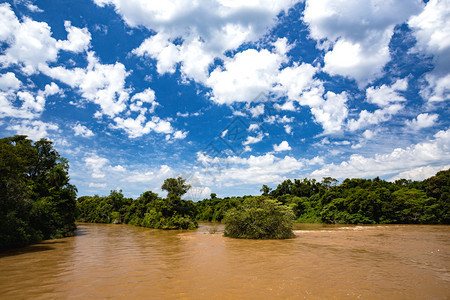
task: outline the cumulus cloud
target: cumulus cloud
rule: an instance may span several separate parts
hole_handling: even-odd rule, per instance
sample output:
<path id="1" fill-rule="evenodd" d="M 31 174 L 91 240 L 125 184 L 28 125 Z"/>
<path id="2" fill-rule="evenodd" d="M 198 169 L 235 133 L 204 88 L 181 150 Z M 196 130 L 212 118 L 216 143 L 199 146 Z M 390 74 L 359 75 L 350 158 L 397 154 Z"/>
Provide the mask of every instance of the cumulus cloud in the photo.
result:
<path id="1" fill-rule="evenodd" d="M 27 91 L 10 92 L 0 92 L 0 117 L 9 117 L 27 119 L 32 119 L 40 116 L 45 108 L 46 98 L 44 97 L 51 95 L 55 92 L 54 86 L 48 84 L 43 91 L 38 91 L 37 93 L 33 94 Z M 22 104 L 18 107 L 17 104 Z"/>
<path id="2" fill-rule="evenodd" d="M 314 120 L 322 126 L 324 130 L 324 134 L 332 134 L 340 132 L 343 124 L 348 114 L 348 110 L 346 104 L 348 96 L 345 92 L 338 94 L 329 91 L 325 93 L 325 89 L 322 81 L 314 77 L 319 69 L 309 64 L 304 63 L 300 65 L 295 64 L 280 71 L 277 77 L 277 86 L 274 87 L 274 91 L 284 96 L 287 96 L 290 101 L 297 101 L 300 105 L 309 107 L 314 118 Z"/>
<path id="3" fill-rule="evenodd" d="M 404 148 L 396 148 L 391 153 L 381 154 L 376 154 L 371 157 L 367 157 L 357 154 L 350 156 L 349 160 L 337 164 L 331 163 L 311 173 L 312 176 L 318 178 L 328 176 L 339 178 L 361 178 L 380 176 L 387 176 L 404 172 L 409 172 L 414 169 L 429 166 L 434 166 L 438 167 L 450 164 L 450 130 L 436 132 L 433 139 Z"/>
<path id="4" fill-rule="evenodd" d="M 68 85 L 73 88 L 78 88 L 84 98 L 100 106 L 101 110 L 100 115 L 104 114 L 110 117 L 113 117 L 126 109 L 126 103 L 129 98 L 128 92 L 125 88 L 125 79 L 129 74 L 122 63 L 108 64 L 101 64 L 93 52 L 88 52 L 88 65 L 85 69 L 81 68 L 67 69 L 61 66 L 55 67 L 50 67 L 46 66 L 42 68 L 43 73 Z"/>
<path id="5" fill-rule="evenodd" d="M 49 136 L 48 131 L 57 131 L 59 128 L 57 124 L 51 123 L 46 123 L 41 121 L 35 120 L 34 121 L 30 120 L 23 120 L 19 122 L 14 122 L 7 127 L 8 130 L 16 131 L 16 134 L 29 136 L 28 137 L 31 139 L 36 141 L 42 138 L 48 138 Z"/>
<path id="6" fill-rule="evenodd" d="M 393 115 L 397 114 L 401 110 L 405 107 L 401 104 L 393 104 L 384 108 L 375 110 L 374 112 L 370 112 L 366 110 L 362 110 L 359 115 L 359 119 L 350 119 L 347 124 L 348 130 L 353 131 L 366 128 L 372 125 L 376 125 L 380 123 L 385 122 L 391 119 Z"/>
<path id="7" fill-rule="evenodd" d="M 438 119 L 439 115 L 435 114 L 422 113 L 417 116 L 418 117 L 410 121 L 408 119 L 405 124 L 415 130 L 419 130 L 425 128 L 431 127 L 435 124 Z"/>
<path id="8" fill-rule="evenodd" d="M 196 174 L 200 181 L 206 185 L 214 180 L 226 186 L 235 186 L 243 183 L 250 184 L 266 184 L 269 182 L 280 182 L 288 177 L 287 176 L 298 177 L 303 167 L 318 164 L 322 164 L 323 160 L 319 157 L 314 158 L 310 160 L 304 159 L 298 159 L 288 156 L 283 158 L 279 158 L 270 153 L 259 156 L 251 156 L 247 158 L 235 156 L 231 156 L 224 158 L 213 158 L 199 152 L 197 160 L 204 165 L 208 165 L 208 168 Z"/>
<path id="9" fill-rule="evenodd" d="M 82 29 L 72 26 L 70 21 L 65 21 L 64 25 L 66 30 L 68 33 L 67 40 L 58 41 L 57 46 L 59 49 L 74 52 L 76 53 L 88 50 L 91 39 L 91 36 L 86 27 Z"/>
<path id="10" fill-rule="evenodd" d="M 8 46 L 4 52 L 0 57 L 0 62 L 3 66 L 18 65 L 25 74 L 29 75 L 37 73 L 41 70 L 41 67 L 46 66 L 50 63 L 57 61 L 59 49 L 76 52 L 80 52 L 87 49 L 91 39 L 90 34 L 86 28 L 80 29 L 71 25 L 67 20 L 65 26 L 68 33 L 68 40 L 58 41 L 53 38 L 50 26 L 44 22 L 37 22 L 27 17 L 23 18 L 22 22 L 16 17 L 9 4 L 4 3 L 0 5 L 0 28 L 0 41 L 5 42 Z"/>
<path id="11" fill-rule="evenodd" d="M 90 137 L 95 135 L 92 131 L 85 126 L 78 123 L 74 126 L 71 128 L 74 130 L 75 134 L 75 136 Z"/>
<path id="12" fill-rule="evenodd" d="M 273 148 L 275 152 L 287 151 L 293 149 L 288 145 L 290 144 L 286 141 L 282 141 L 279 145 L 273 145 Z"/>
<path id="13" fill-rule="evenodd" d="M 176 139 L 185 139 L 187 136 L 188 132 L 186 131 L 177 130 L 173 135 L 173 138 Z"/>
<path id="14" fill-rule="evenodd" d="M 120 180 L 129 183 L 136 183 L 149 185 L 154 184 L 160 185 L 163 180 L 169 177 L 175 176 L 175 171 L 170 167 L 166 165 L 161 165 L 159 169 L 142 171 L 136 170 L 132 170 L 123 178 Z"/>
<path id="15" fill-rule="evenodd" d="M 204 0 L 193 2 L 182 2 L 174 0 L 164 1 L 164 3 L 155 3 L 142 0 L 94 0 L 98 6 L 113 5 L 128 25 L 134 27 L 143 26 L 156 33 L 143 42 L 133 53 L 139 56 L 147 56 L 157 61 L 157 69 L 159 73 L 173 73 L 178 64 L 183 75 L 199 82 L 204 82 L 208 77 L 208 68 L 213 62 L 215 58 L 224 58 L 225 51 L 235 49 L 245 42 L 252 42 L 257 40 L 270 28 L 276 23 L 276 17 L 281 11 L 285 11 L 298 1 L 292 0 L 283 0 L 279 1 L 261 0 L 246 2 L 220 1 L 210 1 Z"/>
<path id="16" fill-rule="evenodd" d="M 392 1 L 387 4 L 374 0 L 349 1 L 345 0 L 307 0 L 304 13 L 303 20 L 310 28 L 310 36 L 318 42 L 318 47 L 327 51 L 324 58 L 325 63 L 324 70 L 332 75 L 340 75 L 350 77 L 356 80 L 361 88 L 371 81 L 381 75 L 383 66 L 390 60 L 389 45 L 395 25 L 404 23 L 411 16 L 421 11 L 423 4 L 420 0 L 408 0 Z"/>
<path id="17" fill-rule="evenodd" d="M 449 5 L 447 0 L 430 0 L 423 11 L 419 14 L 410 18 L 407 25 L 412 29 L 417 41 L 415 50 L 427 53 L 433 56 L 434 68 L 430 73 L 425 76 L 427 83 L 422 89 L 421 93 L 424 98 L 429 101 L 442 101 L 450 99 L 450 10 Z"/>
<path id="18" fill-rule="evenodd" d="M 221 104 L 227 104 L 235 102 L 251 102 L 261 94 L 270 92 L 277 81 L 277 76 L 282 63 L 286 60 L 285 53 L 275 52 L 271 52 L 265 49 L 258 51 L 254 49 L 250 49 L 237 53 L 234 57 L 225 59 L 223 67 L 217 67 L 210 75 L 205 84 L 211 88 L 213 93 L 212 101 Z"/>
<path id="19" fill-rule="evenodd" d="M 110 162 L 107 158 L 101 157 L 96 154 L 90 154 L 90 155 L 84 158 L 85 165 L 91 172 L 91 177 L 94 178 L 104 178 L 105 176 L 105 169 L 106 165 Z"/>
<path id="20" fill-rule="evenodd" d="M 22 84 L 21 81 L 16 78 L 15 74 L 11 72 L 6 72 L 8 73 L 2 74 L 0 76 L 0 90 L 3 91 L 7 92 L 8 91 L 13 91 L 18 89 L 21 85 Z"/>
<path id="21" fill-rule="evenodd" d="M 264 134 L 262 133 L 260 133 L 256 136 L 248 136 L 246 140 L 241 144 L 245 145 L 248 145 L 258 143 L 264 138 Z"/>
<path id="22" fill-rule="evenodd" d="M 407 90 L 408 85 L 408 81 L 405 77 L 405 79 L 399 79 L 394 83 L 390 87 L 384 84 L 379 87 L 375 88 L 376 87 L 370 87 L 366 90 L 367 102 L 375 104 L 381 107 L 385 107 L 390 105 L 391 103 L 398 102 L 403 102 L 407 100 L 398 92 L 403 92 Z"/>
<path id="23" fill-rule="evenodd" d="M 174 132 L 174 129 L 169 121 L 163 120 L 156 116 L 153 116 L 148 122 L 146 117 L 142 113 L 138 117 L 134 118 L 130 117 L 125 119 L 120 117 L 113 118 L 116 124 L 111 124 L 110 127 L 114 129 L 122 129 L 128 134 L 130 138 L 135 138 L 140 137 L 153 131 L 159 133 L 169 134 Z M 180 139 L 183 135 L 183 133 L 178 133 L 177 135 Z"/>
<path id="24" fill-rule="evenodd" d="M 106 188 L 107 184 L 105 183 L 92 183 L 92 182 L 87 185 L 91 188 Z"/>
<path id="25" fill-rule="evenodd" d="M 14 64 L 19 65 L 24 73 L 30 75 L 37 72 L 40 65 L 56 61 L 58 52 L 57 45 L 57 41 L 51 37 L 51 30 L 47 23 L 43 22 L 36 22 L 29 18 L 25 17 L 21 23 L 19 21 L 10 8 L 9 4 L 0 4 L 0 19 L 4 18 L 3 25 L 10 29 L 4 30 L 0 33 L 1 41 L 6 42 L 9 46 L 0 57 L 0 64 L 7 66 Z"/>
<path id="26" fill-rule="evenodd" d="M 396 114 L 404 108 L 406 104 L 400 103 L 408 100 L 400 93 L 407 90 L 408 84 L 408 79 L 397 79 L 391 86 L 384 84 L 378 87 L 370 87 L 366 89 L 367 102 L 374 104 L 381 108 L 371 112 L 367 110 L 363 110 L 359 113 L 359 117 L 356 119 L 352 119 L 347 122 L 347 128 L 351 131 L 353 131 L 366 128 L 372 125 L 376 125 L 388 121 Z"/>
<path id="27" fill-rule="evenodd" d="M 111 174 L 110 172 L 127 174 L 126 172 L 126 168 L 120 165 L 113 166 L 110 164 L 110 160 L 95 153 L 90 153 L 83 159 L 85 166 L 91 175 L 91 177 L 97 179 L 102 179 L 106 177 L 105 173 Z"/>
<path id="28" fill-rule="evenodd" d="M 436 166 L 427 166 L 415 168 L 407 171 L 402 172 L 393 177 L 388 180 L 390 181 L 394 181 L 400 179 L 407 179 L 415 181 L 420 181 L 428 178 L 435 175 L 438 172 L 442 170 L 446 170 L 450 168 L 450 164 L 446 165 Z"/>

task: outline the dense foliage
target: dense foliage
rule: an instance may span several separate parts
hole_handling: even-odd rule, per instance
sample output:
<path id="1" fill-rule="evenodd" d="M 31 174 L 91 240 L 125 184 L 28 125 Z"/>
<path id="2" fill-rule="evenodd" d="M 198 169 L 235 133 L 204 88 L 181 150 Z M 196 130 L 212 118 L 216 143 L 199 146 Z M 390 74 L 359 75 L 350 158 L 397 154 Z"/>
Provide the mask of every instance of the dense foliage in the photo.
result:
<path id="1" fill-rule="evenodd" d="M 362 224 L 390 223 L 401 224 L 450 224 L 450 170 L 445 170 L 421 182 L 402 179 L 394 182 L 388 182 L 378 178 L 372 179 L 346 179 L 338 186 L 337 180 L 329 177 L 324 178 L 321 182 L 315 180 L 305 179 L 285 180 L 273 191 L 265 184 L 261 190 L 262 194 L 291 208 L 294 213 L 297 222 L 312 222 Z M 221 221 L 228 210 L 241 206 L 249 196 L 222 199 L 215 197 L 197 202 L 198 219 L 208 221 Z"/>
<path id="2" fill-rule="evenodd" d="M 257 239 L 285 239 L 294 237 L 292 229 L 294 217 L 292 209 L 274 200 L 261 197 L 252 197 L 245 199 L 240 207 L 230 209 L 226 214 L 224 220 L 225 225 L 224 236 L 236 238 Z"/>
<path id="3" fill-rule="evenodd" d="M 150 191 L 145 192 L 136 200 L 124 197 L 121 191 L 111 191 L 111 195 L 104 197 L 95 196 L 93 197 L 80 197 L 77 202 L 77 206 L 79 213 L 78 220 L 82 222 L 105 223 L 122 223 L 151 228 L 162 229 L 193 229 L 198 227 L 195 217 L 197 213 L 195 204 L 191 201 L 187 201 L 181 200 L 181 196 L 191 187 L 185 184 L 185 180 L 179 177 L 166 179 L 161 189 L 168 190 L 168 197 L 164 199 Z"/>
<path id="4" fill-rule="evenodd" d="M 161 188 L 169 193 L 166 199 L 148 190 L 136 199 L 125 198 L 121 191 L 113 191 L 107 196 L 84 196 L 75 201 L 77 189 L 69 183 L 68 162 L 54 150 L 52 142 L 42 139 L 34 143 L 24 135 L 0 139 L 0 250 L 26 245 L 43 239 L 64 237 L 74 233 L 76 213 L 79 221 L 101 223 L 122 223 L 159 229 L 192 229 L 198 227 L 197 220 L 208 221 L 223 221 L 226 225 L 225 236 L 242 238 L 292 238 L 292 220 L 299 222 L 314 222 L 364 224 L 386 223 L 409 224 L 450 224 L 450 169 L 441 172 L 421 182 L 402 179 L 391 183 L 380 179 L 345 179 L 339 186 L 336 179 L 326 177 L 320 182 L 308 179 L 285 180 L 273 190 L 266 185 L 261 188 L 262 196 L 227 197 L 223 199 L 212 193 L 210 198 L 196 203 L 180 199 L 191 187 L 181 178 L 167 178 Z"/>
<path id="5" fill-rule="evenodd" d="M 71 235 L 75 228 L 75 210 L 76 188 L 69 183 L 68 171 L 69 167 L 67 160 L 61 157 L 53 148 L 52 142 L 42 139 L 34 143 L 25 136 L 15 136 L 0 139 L 0 250 L 22 246 L 48 238 L 58 238 Z"/>

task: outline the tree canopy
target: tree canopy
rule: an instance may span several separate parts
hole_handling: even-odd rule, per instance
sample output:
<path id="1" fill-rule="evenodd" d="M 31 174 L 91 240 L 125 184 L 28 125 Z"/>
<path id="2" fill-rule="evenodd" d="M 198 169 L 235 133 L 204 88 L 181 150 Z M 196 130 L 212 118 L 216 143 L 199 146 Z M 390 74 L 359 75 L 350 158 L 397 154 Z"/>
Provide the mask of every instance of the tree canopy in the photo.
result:
<path id="1" fill-rule="evenodd" d="M 70 184 L 70 179 L 68 175 L 69 166 L 67 160 L 59 155 L 53 147 L 53 142 L 44 139 L 34 142 L 21 135 L 0 139 L 0 250 L 22 246 L 44 239 L 64 237 L 72 234 L 75 228 L 76 198 L 76 187 Z"/>
<path id="2" fill-rule="evenodd" d="M 180 197 L 186 193 L 191 187 L 190 185 L 186 184 L 186 180 L 181 177 L 177 177 L 179 178 L 171 178 L 165 179 L 163 184 L 161 187 L 162 190 L 166 190 L 168 192 L 168 196 L 169 198 L 176 197 Z"/>

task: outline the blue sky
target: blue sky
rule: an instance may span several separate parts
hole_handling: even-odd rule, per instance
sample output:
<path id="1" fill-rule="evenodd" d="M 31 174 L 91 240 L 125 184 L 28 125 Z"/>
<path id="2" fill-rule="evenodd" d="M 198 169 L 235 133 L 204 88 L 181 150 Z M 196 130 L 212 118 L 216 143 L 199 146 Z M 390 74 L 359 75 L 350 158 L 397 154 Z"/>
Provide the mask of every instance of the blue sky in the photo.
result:
<path id="1" fill-rule="evenodd" d="M 60 154 L 69 159 L 71 181 L 78 187 L 79 195 L 107 195 L 111 189 L 122 189 L 126 196 L 136 197 L 147 189 L 165 195 L 159 188 L 165 178 L 181 175 L 194 186 L 185 198 L 198 200 L 214 192 L 221 196 L 257 194 L 264 183 L 273 188 L 287 178 L 372 178 L 378 176 L 387 180 L 402 178 L 421 180 L 450 167 L 449 99 L 450 95 L 450 8 L 447 0 L 420 1 L 416 0 L 381 1 L 375 0 L 277 0 L 234 1 L 230 0 L 167 1 L 121 0 L 39 1 L 17 0 L 0 3 L 0 132 L 2 137 L 23 133 L 34 140 L 45 137 L 53 140 Z"/>

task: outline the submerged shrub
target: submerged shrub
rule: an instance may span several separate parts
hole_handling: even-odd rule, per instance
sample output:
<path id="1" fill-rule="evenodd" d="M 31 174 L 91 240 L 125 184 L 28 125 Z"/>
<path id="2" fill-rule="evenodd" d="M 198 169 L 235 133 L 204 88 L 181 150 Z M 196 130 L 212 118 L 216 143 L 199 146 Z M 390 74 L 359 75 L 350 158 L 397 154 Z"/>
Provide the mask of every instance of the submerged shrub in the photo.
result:
<path id="1" fill-rule="evenodd" d="M 224 221 L 225 225 L 224 236 L 235 238 L 258 239 L 284 239 L 296 237 L 292 230 L 294 214 L 291 208 L 283 205 L 279 202 L 261 197 L 247 198 L 240 207 L 229 210 L 225 216 Z"/>

